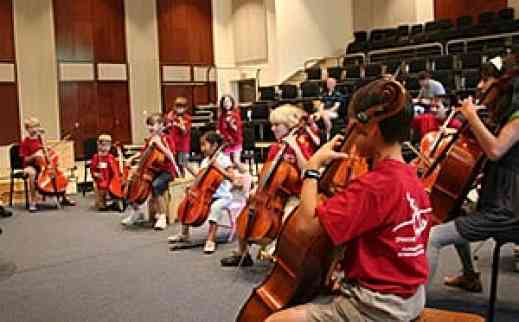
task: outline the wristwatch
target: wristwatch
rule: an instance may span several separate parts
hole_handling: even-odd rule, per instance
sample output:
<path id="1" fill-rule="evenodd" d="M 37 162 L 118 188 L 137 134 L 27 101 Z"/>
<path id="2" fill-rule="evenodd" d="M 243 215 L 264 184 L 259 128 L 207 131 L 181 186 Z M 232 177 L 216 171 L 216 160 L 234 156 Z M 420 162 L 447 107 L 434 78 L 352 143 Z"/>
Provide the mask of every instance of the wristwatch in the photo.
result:
<path id="1" fill-rule="evenodd" d="M 303 180 L 308 178 L 317 180 L 318 182 L 321 178 L 321 175 L 319 171 L 318 170 L 310 169 L 306 169 L 303 173 Z"/>

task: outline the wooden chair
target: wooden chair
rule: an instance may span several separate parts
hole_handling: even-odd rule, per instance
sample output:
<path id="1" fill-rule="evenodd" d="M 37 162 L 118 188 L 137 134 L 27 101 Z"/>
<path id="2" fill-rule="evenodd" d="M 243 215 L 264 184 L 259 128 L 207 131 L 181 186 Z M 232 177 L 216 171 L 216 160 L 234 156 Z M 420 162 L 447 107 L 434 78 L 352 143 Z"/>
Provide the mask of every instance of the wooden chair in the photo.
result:
<path id="1" fill-rule="evenodd" d="M 426 307 L 418 319 L 414 320 L 414 322 L 485 322 L 485 319 L 483 317 L 473 314 L 449 311 L 427 308 Z"/>

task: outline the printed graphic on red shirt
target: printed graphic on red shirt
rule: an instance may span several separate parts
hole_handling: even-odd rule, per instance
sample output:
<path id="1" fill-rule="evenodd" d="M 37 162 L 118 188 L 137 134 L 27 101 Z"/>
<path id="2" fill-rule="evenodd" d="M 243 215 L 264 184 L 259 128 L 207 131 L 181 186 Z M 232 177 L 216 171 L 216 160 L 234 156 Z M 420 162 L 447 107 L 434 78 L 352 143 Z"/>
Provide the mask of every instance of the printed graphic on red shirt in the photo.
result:
<path id="1" fill-rule="evenodd" d="M 386 294 L 394 294 L 406 298 L 414 295 L 418 287 L 427 283 L 428 275 L 428 265 L 425 253 L 431 225 L 431 205 L 427 194 L 411 166 L 395 160 L 383 160 L 370 172 L 353 180 L 344 191 L 338 193 L 318 207 L 317 211 L 320 221 L 335 245 L 346 245 L 346 251 L 343 266 L 345 275 L 349 280 L 374 291 Z"/>
<path id="2" fill-rule="evenodd" d="M 395 241 L 401 248 L 398 253 L 398 257 L 416 257 L 425 253 L 425 246 L 423 243 L 422 235 L 427 228 L 430 220 L 429 219 L 432 213 L 432 207 L 420 209 L 416 200 L 411 197 L 410 193 L 406 193 L 406 199 L 412 212 L 410 220 L 402 222 L 393 228 L 392 232 L 397 234 Z"/>

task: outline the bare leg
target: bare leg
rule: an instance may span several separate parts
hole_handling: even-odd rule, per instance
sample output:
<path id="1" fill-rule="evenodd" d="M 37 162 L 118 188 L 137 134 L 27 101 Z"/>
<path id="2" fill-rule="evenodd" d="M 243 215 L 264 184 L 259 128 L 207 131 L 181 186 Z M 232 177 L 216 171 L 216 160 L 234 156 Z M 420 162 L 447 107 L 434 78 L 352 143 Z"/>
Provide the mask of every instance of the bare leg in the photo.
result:
<path id="1" fill-rule="evenodd" d="M 216 237 L 217 229 L 218 228 L 216 223 L 212 222 L 210 222 L 209 225 L 208 235 L 207 240 L 214 242 L 216 241 Z"/>
<path id="2" fill-rule="evenodd" d="M 306 310 L 302 307 L 295 307 L 289 309 L 283 310 L 273 314 L 266 319 L 265 322 L 306 322 L 310 321 L 307 318 L 306 314 Z"/>
<path id="3" fill-rule="evenodd" d="M 24 173 L 28 176 L 28 188 L 29 190 L 28 195 L 29 205 L 31 208 L 36 206 L 36 177 L 37 173 L 35 168 L 30 166 L 29 166 L 24 169 Z"/>

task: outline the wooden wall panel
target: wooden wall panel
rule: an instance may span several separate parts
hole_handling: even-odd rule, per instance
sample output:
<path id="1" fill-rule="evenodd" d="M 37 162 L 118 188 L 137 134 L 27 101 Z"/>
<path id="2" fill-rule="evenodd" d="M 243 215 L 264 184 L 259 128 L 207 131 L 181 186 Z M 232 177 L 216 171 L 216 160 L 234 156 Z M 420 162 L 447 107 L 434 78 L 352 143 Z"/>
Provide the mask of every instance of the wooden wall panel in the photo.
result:
<path id="1" fill-rule="evenodd" d="M 0 60 L 11 61 L 15 61 L 14 44 L 13 13 L 12 4 L 12 0 L 0 0 Z"/>
<path id="2" fill-rule="evenodd" d="M 172 85 L 171 83 L 166 85 L 162 85 L 162 92 L 163 112 L 169 111 L 173 105 L 176 97 L 182 96 L 186 98 L 188 102 L 188 105 L 191 109 L 193 106 L 193 86 L 189 85 L 184 85 L 178 84 Z"/>
<path id="3" fill-rule="evenodd" d="M 83 156 L 83 151 L 82 142 L 89 138 L 95 137 L 97 133 L 97 125 L 98 119 L 97 114 L 97 105 L 96 84 L 93 82 L 60 82 L 60 107 L 61 135 L 73 132 L 73 139 L 75 143 L 75 152 L 77 157 Z M 78 122 L 78 130 L 73 129 Z"/>
<path id="4" fill-rule="evenodd" d="M 212 20 L 211 0 L 157 0 L 159 35 L 159 54 L 161 63 L 168 64 L 204 64 L 209 65 L 213 64 Z"/>
<path id="5" fill-rule="evenodd" d="M 457 17 L 467 15 L 476 17 L 481 13 L 485 11 L 497 11 L 506 7 L 507 5 L 507 0 L 458 0 L 454 1 L 450 0 L 435 0 L 435 18 L 436 20 L 445 18 L 456 19 Z"/>
<path id="6" fill-rule="evenodd" d="M 131 142 L 131 125 L 130 114 L 128 109 L 129 103 L 129 95 L 127 82 L 99 82 L 97 85 L 98 111 L 99 118 L 98 125 L 98 135 L 102 132 L 111 133 L 114 141 L 119 141 L 125 143 Z"/>
<path id="7" fill-rule="evenodd" d="M 2 126 L 0 126 L 0 145 L 5 145 L 20 141 L 20 119 L 18 101 L 17 84 L 15 79 L 15 82 L 0 82 L 0 112 L 2 116 Z M 0 0 L 0 62 L 11 64 L 15 66 L 16 62 L 14 40 L 14 33 L 12 0 Z"/>
<path id="8" fill-rule="evenodd" d="M 20 121 L 18 105 L 17 88 L 16 84 L 12 83 L 0 83 L 0 100 L 1 98 L 0 112 L 2 116 L 2 125 L 0 128 L 0 145 L 5 145 L 17 142 L 20 140 Z"/>
<path id="9" fill-rule="evenodd" d="M 83 61 L 94 64 L 94 69 L 100 63 L 127 63 L 126 46 L 124 0 L 83 0 L 79 1 L 61 0 L 54 0 L 55 26 L 58 57 L 58 62 L 73 61 Z M 77 82 L 60 82 L 60 118 L 62 134 L 74 127 L 75 123 L 79 122 L 80 128 L 75 137 L 76 158 L 83 157 L 82 142 L 86 139 L 95 137 L 101 133 L 110 133 L 114 139 L 123 143 L 131 143 L 130 107 L 128 81 L 99 81 L 96 77 L 95 81 Z"/>
<path id="10" fill-rule="evenodd" d="M 58 61 L 94 61 L 94 31 L 93 24 L 94 16 L 92 0 L 73 1 L 67 0 L 54 0 L 53 4 L 54 8 L 54 14 L 56 42 L 57 57 Z"/>
<path id="11" fill-rule="evenodd" d="M 94 40 L 94 44 L 95 58 L 97 62 L 107 62 L 122 63 L 126 62 L 125 21 L 124 2 L 121 0 L 95 0 L 95 19 L 94 23 L 95 27 Z"/>

